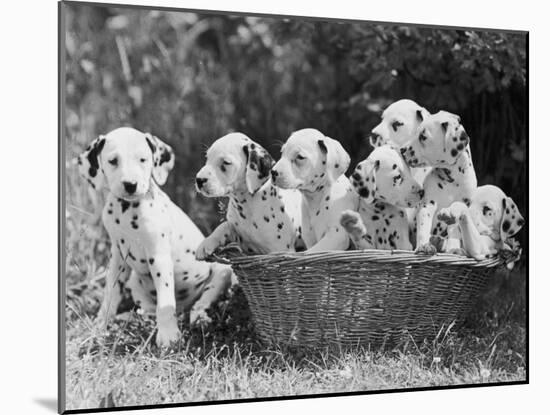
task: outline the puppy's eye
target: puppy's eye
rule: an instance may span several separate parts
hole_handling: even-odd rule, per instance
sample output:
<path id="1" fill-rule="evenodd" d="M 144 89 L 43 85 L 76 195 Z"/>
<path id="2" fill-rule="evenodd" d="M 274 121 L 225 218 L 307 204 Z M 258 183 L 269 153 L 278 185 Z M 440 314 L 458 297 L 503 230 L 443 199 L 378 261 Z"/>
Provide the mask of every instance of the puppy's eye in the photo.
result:
<path id="1" fill-rule="evenodd" d="M 222 172 L 225 173 L 226 171 L 226 167 L 232 164 L 231 163 L 231 162 L 226 160 L 222 160 L 222 161 L 219 167 Z"/>
<path id="2" fill-rule="evenodd" d="M 483 215 L 487 215 L 488 213 L 492 211 L 490 207 L 486 206 L 484 206 L 483 209 Z"/>
<path id="3" fill-rule="evenodd" d="M 394 131 L 397 131 L 398 128 L 403 125 L 403 123 L 399 121 L 393 121 L 391 125 Z"/>
<path id="4" fill-rule="evenodd" d="M 419 136 L 419 141 L 422 142 L 426 141 L 427 139 L 426 135 L 423 133 L 422 132 Z"/>
<path id="5" fill-rule="evenodd" d="M 114 159 L 108 160 L 109 165 L 110 163 L 111 165 L 116 167 L 118 164 L 118 159 L 116 158 L 112 158 Z"/>
<path id="6" fill-rule="evenodd" d="M 296 156 L 296 160 L 301 161 L 305 160 L 305 157 L 299 154 Z"/>
<path id="7" fill-rule="evenodd" d="M 403 181 L 403 179 L 401 175 L 400 174 L 393 177 L 393 181 L 394 185 L 397 185 L 402 183 Z"/>
<path id="8" fill-rule="evenodd" d="M 145 163 L 147 159 L 145 158 L 140 158 L 140 162 L 143 163 Z"/>

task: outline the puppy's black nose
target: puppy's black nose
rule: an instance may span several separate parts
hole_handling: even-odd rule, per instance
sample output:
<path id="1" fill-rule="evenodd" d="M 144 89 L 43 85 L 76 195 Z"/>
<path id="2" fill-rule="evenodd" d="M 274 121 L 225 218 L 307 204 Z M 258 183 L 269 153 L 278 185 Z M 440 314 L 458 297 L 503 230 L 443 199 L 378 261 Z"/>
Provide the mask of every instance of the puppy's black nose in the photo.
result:
<path id="1" fill-rule="evenodd" d="M 137 188 L 137 182 L 132 182 L 124 181 L 123 184 L 123 186 L 126 192 L 130 195 L 134 194 Z"/>
<path id="2" fill-rule="evenodd" d="M 279 174 L 276 170 L 271 170 L 271 175 L 273 180 L 275 180 Z"/>
<path id="3" fill-rule="evenodd" d="M 202 178 L 196 177 L 196 183 L 198 188 L 202 188 L 202 186 L 209 180 L 206 178 Z"/>
<path id="4" fill-rule="evenodd" d="M 421 199 L 423 198 L 425 193 L 424 189 L 420 189 L 419 192 L 418 192 Z"/>

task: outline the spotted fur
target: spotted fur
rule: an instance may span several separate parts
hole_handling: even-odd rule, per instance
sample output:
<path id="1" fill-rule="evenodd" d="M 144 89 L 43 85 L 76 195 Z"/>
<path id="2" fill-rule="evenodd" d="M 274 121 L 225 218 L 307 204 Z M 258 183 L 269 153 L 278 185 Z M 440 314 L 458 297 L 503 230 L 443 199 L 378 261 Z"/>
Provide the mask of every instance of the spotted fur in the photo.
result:
<path id="1" fill-rule="evenodd" d="M 391 145 L 398 149 L 406 145 L 418 136 L 420 124 L 431 115 L 427 110 L 415 102 L 409 99 L 402 99 L 392 103 L 383 111 L 380 123 L 373 128 L 369 137 L 370 142 L 373 147 L 378 147 L 384 145 Z M 415 180 L 421 185 L 431 169 L 428 167 L 418 167 L 410 169 Z"/>
<path id="2" fill-rule="evenodd" d="M 408 166 L 401 157 L 398 151 L 391 146 L 385 145 L 375 149 L 363 162 L 359 163 L 351 177 L 351 183 L 360 196 L 359 208 L 357 212 L 347 210 L 342 213 L 340 222 L 349 234 L 356 248 L 361 249 L 373 248 L 378 249 L 399 249 L 412 250 L 412 245 L 409 236 L 409 222 L 406 209 L 416 207 L 421 200 L 423 191 L 421 187 L 414 178 Z"/>
<path id="3" fill-rule="evenodd" d="M 206 310 L 229 285 L 233 274 L 228 266 L 195 260 L 195 250 L 204 238 L 201 232 L 183 211 L 172 202 L 159 186 L 164 183 L 174 164 L 173 152 L 170 147 L 154 136 L 129 128 L 120 128 L 96 139 L 84 153 L 79 156 L 79 168 L 82 175 L 89 180 L 95 189 L 105 187 L 107 191 L 106 201 L 102 216 L 103 222 L 111 240 L 111 258 L 108 266 L 104 296 L 98 316 L 98 323 L 105 324 L 115 314 L 121 298 L 121 290 L 127 284 L 136 303 L 146 312 L 156 312 L 158 330 L 156 341 L 159 346 L 167 346 L 181 335 L 177 325 L 176 313 L 191 309 L 191 323 L 203 323 L 208 321 Z M 130 187 L 123 183 L 132 183 Z"/>
<path id="4" fill-rule="evenodd" d="M 444 111 L 428 116 L 420 126 L 418 136 L 406 146 L 401 148 L 402 155 L 411 167 L 432 167 L 431 171 L 425 179 L 423 185 L 425 193 L 416 216 L 416 250 L 420 253 L 433 253 L 437 250 L 430 242 L 430 236 L 447 236 L 447 225 L 443 222 L 437 220 L 437 213 L 440 209 L 448 207 L 455 201 L 469 200 L 474 190 L 477 186 L 477 180 L 471 156 L 469 145 L 469 138 L 458 116 Z"/>
<path id="5" fill-rule="evenodd" d="M 510 240 L 524 225 L 525 221 L 514 201 L 499 188 L 491 185 L 477 187 L 472 195 L 470 206 L 460 201 L 455 202 L 447 208 L 441 209 L 438 215 L 439 219 L 446 222 L 449 226 L 449 236 L 444 239 L 441 250 L 445 252 L 456 252 L 462 249 L 470 256 L 479 260 L 495 255 L 499 250 L 510 250 L 511 244 Z"/>
<path id="6" fill-rule="evenodd" d="M 339 142 L 326 136 L 314 129 L 303 129 L 293 133 L 282 147 L 282 156 L 272 169 L 272 176 L 275 183 L 282 188 L 299 190 L 302 195 L 302 235 L 308 252 L 331 250 L 346 250 L 350 243 L 349 237 L 339 221 L 341 212 L 347 209 L 357 210 L 359 201 L 358 196 L 354 191 L 349 180 L 344 174 L 349 166 L 350 158 Z"/>
<path id="7" fill-rule="evenodd" d="M 207 237 L 197 250 L 197 258 L 202 259 L 208 257 L 217 249 L 231 242 L 237 242 L 247 254 L 263 254 L 272 252 L 291 251 L 302 246 L 301 235 L 300 195 L 297 191 L 281 189 L 272 184 L 270 173 L 273 160 L 265 149 L 242 133 L 231 133 L 215 141 L 208 150 L 206 163 L 196 175 L 196 186 L 198 191 L 206 197 L 228 197 L 226 221 L 217 227 L 211 235 Z"/>

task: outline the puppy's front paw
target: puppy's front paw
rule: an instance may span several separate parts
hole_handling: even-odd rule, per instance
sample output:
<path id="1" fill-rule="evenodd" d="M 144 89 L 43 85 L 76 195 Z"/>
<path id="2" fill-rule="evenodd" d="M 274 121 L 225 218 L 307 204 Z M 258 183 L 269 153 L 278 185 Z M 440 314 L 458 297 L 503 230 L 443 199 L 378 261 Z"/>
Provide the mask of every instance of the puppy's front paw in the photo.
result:
<path id="1" fill-rule="evenodd" d="M 432 255 L 436 254 L 437 250 L 435 246 L 430 243 L 428 243 L 420 246 L 416 248 L 415 253 L 425 255 Z"/>
<path id="2" fill-rule="evenodd" d="M 452 249 L 448 252 L 451 254 L 463 256 L 468 256 L 467 252 L 462 248 L 456 248 Z"/>
<path id="3" fill-rule="evenodd" d="M 341 213 L 340 222 L 341 226 L 350 234 L 363 233 L 366 231 L 359 213 L 351 210 L 346 210 Z"/>
<path id="4" fill-rule="evenodd" d="M 437 252 L 442 252 L 444 248 L 445 239 L 440 236 L 434 235 L 433 234 L 430 238 L 430 244 L 434 246 L 435 247 Z"/>
<path id="5" fill-rule="evenodd" d="M 180 333 L 176 320 L 173 324 L 169 324 L 158 327 L 158 331 L 156 337 L 156 342 L 157 346 L 161 348 L 166 347 L 170 347 L 171 344 L 177 342 L 181 335 L 181 331 Z"/>
<path id="6" fill-rule="evenodd" d="M 208 315 L 205 309 L 203 308 L 192 308 L 190 312 L 190 322 L 191 326 L 198 327 L 203 327 L 203 328 L 210 324 L 212 320 Z"/>
<path id="7" fill-rule="evenodd" d="M 112 320 L 115 315 L 115 314 L 112 310 L 108 310 L 107 307 L 101 306 L 101 307 L 94 321 L 95 326 L 100 328 L 102 329 L 106 328 L 110 320 Z"/>
<path id="8" fill-rule="evenodd" d="M 437 219 L 447 224 L 447 225 L 451 225 L 456 223 L 456 218 L 450 208 L 444 208 L 439 211 L 437 215 Z"/>
<path id="9" fill-rule="evenodd" d="M 219 244 L 215 241 L 211 239 L 207 238 L 199 245 L 199 246 L 196 251 L 196 255 L 195 255 L 197 260 L 205 260 L 209 258 L 215 251 L 218 248 Z"/>
<path id="10" fill-rule="evenodd" d="M 468 217 L 467 213 L 463 212 L 458 216 L 458 220 L 461 225 L 466 225 L 468 221 Z"/>

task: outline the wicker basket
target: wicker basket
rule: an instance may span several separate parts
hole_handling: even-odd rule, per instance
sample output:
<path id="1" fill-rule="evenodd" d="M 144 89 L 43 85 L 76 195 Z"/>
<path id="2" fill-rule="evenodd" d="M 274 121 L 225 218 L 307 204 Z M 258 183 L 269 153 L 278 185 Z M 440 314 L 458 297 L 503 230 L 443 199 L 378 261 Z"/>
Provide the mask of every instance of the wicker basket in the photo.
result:
<path id="1" fill-rule="evenodd" d="M 307 347 L 333 347 L 344 348 L 373 345 L 394 345 L 408 339 L 417 342 L 434 338 L 441 328 L 463 320 L 493 271 L 504 262 L 500 258 L 488 259 L 480 262 L 470 258 L 445 254 L 424 256 L 404 251 L 363 250 L 359 251 L 337 251 L 312 254 L 286 253 L 247 256 L 224 253 L 223 257 L 231 263 L 248 301 L 256 328 L 262 340 L 272 345 Z"/>

